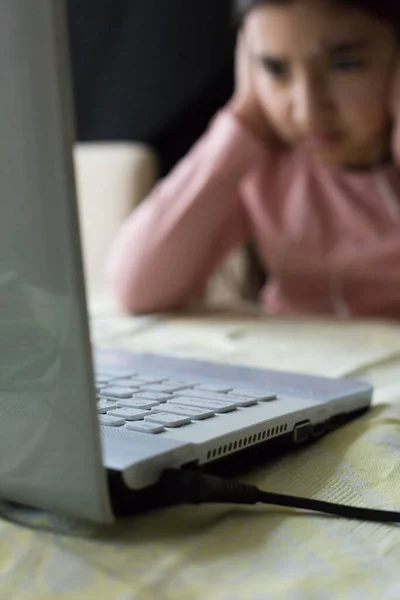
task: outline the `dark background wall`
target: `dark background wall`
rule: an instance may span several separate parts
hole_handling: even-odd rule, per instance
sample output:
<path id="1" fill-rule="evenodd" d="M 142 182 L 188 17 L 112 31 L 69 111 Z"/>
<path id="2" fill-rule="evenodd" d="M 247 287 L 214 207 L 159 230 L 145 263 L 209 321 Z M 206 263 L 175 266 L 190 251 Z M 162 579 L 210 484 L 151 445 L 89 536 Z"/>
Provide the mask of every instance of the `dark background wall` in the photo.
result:
<path id="1" fill-rule="evenodd" d="M 233 86 L 233 63 L 235 35 L 231 17 L 231 0 L 68 0 L 70 36 L 77 119 L 78 140 L 82 141 L 111 140 L 133 140 L 149 143 L 159 152 L 163 174 L 167 172 L 186 152 L 203 131 L 212 116 L 230 97 Z"/>

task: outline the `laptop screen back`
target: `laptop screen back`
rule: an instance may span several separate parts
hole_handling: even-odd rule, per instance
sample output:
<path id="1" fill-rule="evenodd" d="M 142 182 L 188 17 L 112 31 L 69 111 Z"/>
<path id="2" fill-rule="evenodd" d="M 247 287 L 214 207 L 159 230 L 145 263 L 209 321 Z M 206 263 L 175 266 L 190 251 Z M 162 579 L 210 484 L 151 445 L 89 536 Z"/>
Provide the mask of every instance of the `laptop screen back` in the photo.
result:
<path id="1" fill-rule="evenodd" d="M 0 496 L 23 503 L 100 520 L 110 518 L 104 473 L 101 466 L 99 437 L 95 409 L 72 161 L 73 123 L 65 24 L 65 8 L 60 0 L 3 0 L 1 7 L 0 31 L 1 35 L 0 70 L 3 79 L 0 91 L 0 450 Z"/>

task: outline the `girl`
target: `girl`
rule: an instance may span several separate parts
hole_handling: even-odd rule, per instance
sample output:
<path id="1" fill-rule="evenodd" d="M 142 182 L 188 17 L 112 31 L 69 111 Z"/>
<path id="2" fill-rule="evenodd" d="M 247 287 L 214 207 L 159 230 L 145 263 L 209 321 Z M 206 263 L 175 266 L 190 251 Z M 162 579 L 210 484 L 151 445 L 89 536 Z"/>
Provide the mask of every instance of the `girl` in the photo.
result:
<path id="1" fill-rule="evenodd" d="M 108 265 L 109 279 L 123 308 L 134 313 L 162 311 L 181 307 L 198 297 L 211 274 L 232 249 L 251 240 L 270 279 L 259 300 L 268 313 L 295 314 L 325 314 L 400 318 L 400 140 L 396 96 L 400 95 L 395 75 L 400 47 L 400 10 L 394 0 L 236 0 L 236 10 L 240 25 L 237 60 L 237 89 L 230 103 L 215 119 L 206 134 L 169 177 L 157 187 L 141 207 L 128 219 L 115 243 Z"/>

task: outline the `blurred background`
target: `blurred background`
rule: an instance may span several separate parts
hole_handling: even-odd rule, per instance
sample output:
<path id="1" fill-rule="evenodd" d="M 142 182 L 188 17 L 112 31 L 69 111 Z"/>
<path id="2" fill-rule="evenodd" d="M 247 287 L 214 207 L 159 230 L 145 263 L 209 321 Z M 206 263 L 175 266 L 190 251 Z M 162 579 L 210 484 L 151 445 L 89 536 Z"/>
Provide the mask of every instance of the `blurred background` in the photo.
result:
<path id="1" fill-rule="evenodd" d="M 233 55 L 235 32 L 232 25 L 230 0 L 67 0 L 77 118 L 77 135 L 80 142 L 107 141 L 134 141 L 149 144 L 158 154 L 161 174 L 166 174 L 199 136 L 216 110 L 227 101 L 232 91 Z"/>
<path id="2" fill-rule="evenodd" d="M 159 178 L 165 176 L 186 153 L 203 132 L 213 116 L 230 98 L 233 88 L 235 33 L 231 15 L 231 0 L 67 0 L 72 71 L 76 113 L 77 142 L 75 156 L 84 259 L 88 292 L 97 292 L 104 288 L 104 266 L 110 245 L 122 223 L 150 191 Z M 224 295 L 222 278 L 212 285 L 218 296 Z M 237 269 L 241 268 L 241 259 L 236 259 Z"/>

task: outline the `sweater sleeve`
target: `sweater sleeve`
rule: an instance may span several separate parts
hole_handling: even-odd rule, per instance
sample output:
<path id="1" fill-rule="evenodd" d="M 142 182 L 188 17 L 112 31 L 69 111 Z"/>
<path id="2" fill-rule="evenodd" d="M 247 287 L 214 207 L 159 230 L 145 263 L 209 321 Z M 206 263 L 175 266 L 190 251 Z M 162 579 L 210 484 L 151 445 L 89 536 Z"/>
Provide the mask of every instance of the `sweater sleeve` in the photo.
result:
<path id="1" fill-rule="evenodd" d="M 126 311 L 136 313 L 146 313 L 176 309 L 191 301 L 199 294 L 207 279 L 226 255 L 234 248 L 245 242 L 249 235 L 246 217 L 240 195 L 240 183 L 255 169 L 264 164 L 268 154 L 267 147 L 228 112 L 220 112 L 206 133 L 169 176 L 155 188 L 151 194 L 124 224 L 111 250 L 107 266 L 107 279 L 121 306 Z"/>

